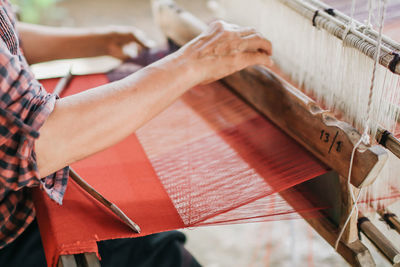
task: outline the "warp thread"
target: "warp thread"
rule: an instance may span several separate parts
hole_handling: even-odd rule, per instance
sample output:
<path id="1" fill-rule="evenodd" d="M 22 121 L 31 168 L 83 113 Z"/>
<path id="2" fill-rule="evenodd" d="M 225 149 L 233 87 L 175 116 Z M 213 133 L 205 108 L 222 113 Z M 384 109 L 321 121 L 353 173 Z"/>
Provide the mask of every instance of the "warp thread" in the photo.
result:
<path id="1" fill-rule="evenodd" d="M 349 170 L 347 180 L 348 186 L 353 203 L 352 204 L 352 208 L 348 216 L 344 225 L 341 230 L 335 243 L 335 250 L 337 250 L 338 245 L 348 223 L 349 223 L 352 216 L 353 212 L 358 210 L 357 204 L 359 199 L 361 195 L 362 187 L 356 200 L 350 182 L 353 163 L 355 152 L 358 147 L 362 142 L 365 144 L 370 144 L 369 129 L 369 123 L 371 119 L 371 105 L 375 86 L 375 82 L 377 67 L 379 60 L 382 42 L 383 30 L 385 15 L 387 4 L 387 0 L 382 0 L 383 4 L 380 19 L 378 39 L 374 61 L 374 64 L 370 86 L 367 109 L 366 114 L 366 122 L 364 131 L 362 135 L 354 147 L 352 151 Z M 353 25 L 353 19 L 355 7 L 356 0 L 352 0 L 352 11 L 351 20 L 349 25 Z M 356 214 L 356 217 L 358 215 L 358 211 Z M 373 12 L 370 9 L 369 12 Z"/>
<path id="2" fill-rule="evenodd" d="M 353 29 L 355 25 L 354 24 L 354 16 L 355 12 L 356 0 L 352 0 L 351 11 L 350 16 L 350 20 L 348 24 L 346 26 L 342 35 L 342 39 L 344 42 L 349 32 Z"/>
<path id="3" fill-rule="evenodd" d="M 393 58 L 390 62 L 388 66 L 389 70 L 393 73 L 395 73 L 397 65 L 400 60 L 400 55 L 398 53 L 394 52 L 392 52 Z"/>

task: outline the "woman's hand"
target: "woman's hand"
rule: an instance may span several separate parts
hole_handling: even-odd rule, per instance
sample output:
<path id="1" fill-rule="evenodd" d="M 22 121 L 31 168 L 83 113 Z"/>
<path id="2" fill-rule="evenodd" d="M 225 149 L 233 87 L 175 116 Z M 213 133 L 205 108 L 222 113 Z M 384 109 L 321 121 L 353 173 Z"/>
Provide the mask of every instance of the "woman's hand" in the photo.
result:
<path id="1" fill-rule="evenodd" d="M 271 44 L 252 29 L 239 27 L 221 22 L 214 22 L 208 30 L 176 52 L 120 80 L 70 96 L 59 99 L 53 111 L 40 130 L 40 137 L 35 143 L 36 154 L 39 172 L 44 177 L 63 167 L 111 146 L 131 134 L 170 105 L 186 91 L 197 84 L 211 82 L 251 65 L 259 64 L 271 66 Z"/>
<path id="2" fill-rule="evenodd" d="M 262 65 L 270 67 L 274 64 L 270 57 L 272 53 L 272 47 L 271 43 L 255 30 L 251 28 L 242 28 L 238 26 L 221 21 L 214 21 L 206 31 L 184 46 L 178 53 L 181 53 L 180 57 L 187 61 L 189 61 L 194 70 L 194 79 L 198 79 L 198 83 L 205 84 L 222 78 L 228 75 L 252 65 Z"/>
<path id="3" fill-rule="evenodd" d="M 108 55 L 118 58 L 122 60 L 128 59 L 131 55 L 128 54 L 125 48 L 127 45 L 134 44 L 136 45 L 137 51 L 139 54 L 142 49 L 146 49 L 154 46 L 154 42 L 146 37 L 143 32 L 134 27 L 128 26 L 110 26 L 105 28 L 104 37 L 105 35 L 104 42 L 105 43 L 99 44 L 105 47 Z"/>
<path id="4" fill-rule="evenodd" d="M 115 26 L 87 28 L 63 28 L 29 24 L 19 22 L 17 25 L 21 38 L 25 56 L 30 64 L 37 63 L 50 60 L 110 55 L 123 60 L 130 57 L 124 52 L 124 46 L 131 43 L 136 44 L 139 51 L 152 45 L 152 41 L 146 38 L 144 34 L 136 28 L 129 26 Z"/>

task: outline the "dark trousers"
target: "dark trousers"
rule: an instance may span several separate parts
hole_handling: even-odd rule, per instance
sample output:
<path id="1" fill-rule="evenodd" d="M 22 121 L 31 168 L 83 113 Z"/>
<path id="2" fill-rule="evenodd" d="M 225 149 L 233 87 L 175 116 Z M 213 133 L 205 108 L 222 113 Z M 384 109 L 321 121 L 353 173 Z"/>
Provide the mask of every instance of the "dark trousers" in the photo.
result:
<path id="1" fill-rule="evenodd" d="M 177 231 L 171 231 L 132 239 L 122 239 L 110 240 L 98 242 L 99 252 L 101 256 L 101 266 L 106 267 L 126 267 L 124 266 L 156 267 L 160 266 L 165 267 L 196 267 L 200 265 L 184 247 L 185 235 Z M 15 241 L 0 250 L 0 267 L 43 267 L 47 266 L 43 248 L 36 219 Z"/>

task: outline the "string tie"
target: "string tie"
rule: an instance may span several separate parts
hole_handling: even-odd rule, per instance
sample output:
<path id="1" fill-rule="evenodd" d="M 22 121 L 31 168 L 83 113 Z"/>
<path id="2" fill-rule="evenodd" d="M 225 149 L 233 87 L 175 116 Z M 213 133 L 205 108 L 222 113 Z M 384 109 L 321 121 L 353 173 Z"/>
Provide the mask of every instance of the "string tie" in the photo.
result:
<path id="1" fill-rule="evenodd" d="M 319 10 L 316 10 L 314 13 L 312 20 L 312 24 L 315 28 L 317 26 L 316 23 L 316 19 L 319 14 Z M 324 9 L 324 13 L 325 12 L 330 15 L 332 16 L 336 16 L 335 12 L 333 8 L 326 8 L 328 9 Z"/>
<path id="2" fill-rule="evenodd" d="M 391 133 L 389 131 L 385 130 L 381 135 L 381 137 L 379 141 L 379 144 L 385 147 L 386 147 L 386 143 Z"/>
<path id="3" fill-rule="evenodd" d="M 335 12 L 333 8 L 328 8 L 323 10 L 328 14 L 332 16 L 336 16 Z"/>
<path id="4" fill-rule="evenodd" d="M 317 15 L 318 17 L 319 11 L 320 10 L 316 10 L 314 13 L 312 20 L 312 24 L 315 28 L 316 26 L 316 20 L 315 22 Z"/>
<path id="5" fill-rule="evenodd" d="M 349 33 L 350 31 L 354 29 L 354 23 L 352 19 L 351 22 L 347 24 L 342 35 L 342 40 L 344 41 Z"/>
<path id="6" fill-rule="evenodd" d="M 370 144 L 370 138 L 368 134 L 369 130 L 368 122 L 363 133 L 353 148 L 351 155 L 349 171 L 348 172 L 347 182 L 348 188 L 349 189 L 352 202 L 352 208 L 341 230 L 335 243 L 335 249 L 336 251 L 340 241 L 340 240 L 354 212 L 357 211 L 355 216 L 358 216 L 358 206 L 357 204 L 359 199 L 362 194 L 361 193 L 361 188 L 357 198 L 355 197 L 351 184 L 351 177 L 355 153 L 358 147 L 363 143 L 366 145 Z"/>
<path id="7" fill-rule="evenodd" d="M 365 128 L 363 133 L 360 139 L 362 143 L 366 144 L 364 145 L 369 145 L 370 143 L 370 137 L 368 133 L 369 131 L 369 129 L 368 124 Z"/>
<path id="8" fill-rule="evenodd" d="M 394 52 L 390 53 L 394 56 L 390 62 L 388 66 L 390 71 L 393 73 L 397 72 L 396 71 L 396 68 L 399 61 L 400 61 L 400 57 L 398 53 Z"/>

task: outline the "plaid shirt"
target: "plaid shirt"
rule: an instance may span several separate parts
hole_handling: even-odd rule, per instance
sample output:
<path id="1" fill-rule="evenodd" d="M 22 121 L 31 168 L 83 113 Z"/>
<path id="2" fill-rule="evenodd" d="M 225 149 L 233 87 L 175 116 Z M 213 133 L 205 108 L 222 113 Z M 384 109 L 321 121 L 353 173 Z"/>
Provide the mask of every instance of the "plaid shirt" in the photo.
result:
<path id="1" fill-rule="evenodd" d="M 9 3 L 5 0 L 0 0 L 0 127 L 0 248 L 11 242 L 21 234 L 35 218 L 35 212 L 29 188 L 39 186 L 46 191 L 52 199 L 61 204 L 67 183 L 68 173 L 68 167 L 42 179 L 38 173 L 34 149 L 34 140 L 40 136 L 38 131 L 54 108 L 56 97 L 47 93 L 33 75 L 22 53 L 15 28 L 15 20 Z"/>

